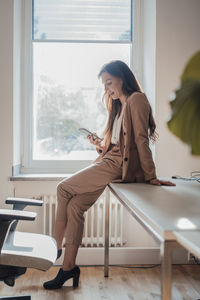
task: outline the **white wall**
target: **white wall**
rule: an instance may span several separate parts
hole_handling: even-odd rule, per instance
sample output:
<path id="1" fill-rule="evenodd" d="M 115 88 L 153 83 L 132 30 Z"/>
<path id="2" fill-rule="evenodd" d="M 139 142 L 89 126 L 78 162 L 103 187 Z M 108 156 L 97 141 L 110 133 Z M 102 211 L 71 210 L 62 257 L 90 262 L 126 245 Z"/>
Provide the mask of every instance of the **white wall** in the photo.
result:
<path id="1" fill-rule="evenodd" d="M 0 1 L 0 203 L 3 204 L 5 197 L 13 193 L 12 185 L 8 180 L 12 172 L 13 146 L 13 122 L 12 113 L 13 105 L 12 107 L 13 91 L 13 0 L 8 0 L 4 1 Z"/>
<path id="2" fill-rule="evenodd" d="M 190 175 L 190 171 L 196 170 L 200 170 L 200 157 L 195 157 L 190 155 L 188 147 L 177 138 L 170 133 L 166 126 L 166 121 L 168 120 L 170 111 L 168 102 L 170 94 L 180 85 L 180 77 L 183 71 L 185 64 L 191 56 L 198 50 L 200 50 L 200 19 L 199 15 L 200 11 L 200 0 L 157 0 L 156 27 L 156 120 L 160 137 L 158 142 L 157 142 L 155 155 L 158 175 L 163 176 L 169 176 L 177 174 L 184 176 Z"/>

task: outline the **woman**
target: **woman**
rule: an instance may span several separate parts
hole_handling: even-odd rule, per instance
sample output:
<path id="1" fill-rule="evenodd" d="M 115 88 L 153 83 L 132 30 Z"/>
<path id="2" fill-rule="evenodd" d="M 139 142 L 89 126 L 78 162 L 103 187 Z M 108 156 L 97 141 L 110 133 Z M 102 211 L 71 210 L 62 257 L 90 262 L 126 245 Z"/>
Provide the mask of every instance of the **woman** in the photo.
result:
<path id="1" fill-rule="evenodd" d="M 52 280 L 43 284 L 46 289 L 54 289 L 61 288 L 66 280 L 73 277 L 73 287 L 78 286 L 80 271 L 79 267 L 75 265 L 78 248 L 81 244 L 84 224 L 84 212 L 91 207 L 102 193 L 109 182 L 144 182 L 155 185 L 174 185 L 173 183 L 157 179 L 151 151 L 149 147 L 149 139 L 155 140 L 155 124 L 150 105 L 145 95 L 142 91 L 132 72 L 126 64 L 120 61 L 113 61 L 103 66 L 99 74 L 105 87 L 105 98 L 108 111 L 108 121 L 103 136 L 104 140 L 104 144 L 97 139 L 93 140 L 92 136 L 87 136 L 91 143 L 95 145 L 99 156 L 92 165 L 78 172 L 71 177 L 62 181 L 57 188 L 57 195 L 58 205 L 54 233 L 54 237 L 57 243 L 58 249 L 58 257 L 60 257 L 62 250 L 62 242 L 64 235 L 66 241 L 65 254 L 63 264 L 56 277 Z"/>

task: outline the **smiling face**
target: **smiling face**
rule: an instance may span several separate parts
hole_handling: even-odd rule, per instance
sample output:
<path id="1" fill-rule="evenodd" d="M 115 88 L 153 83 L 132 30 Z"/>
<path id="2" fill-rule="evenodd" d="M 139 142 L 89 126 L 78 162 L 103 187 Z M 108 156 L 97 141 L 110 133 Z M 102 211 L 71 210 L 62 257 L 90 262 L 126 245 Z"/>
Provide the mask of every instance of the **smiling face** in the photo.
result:
<path id="1" fill-rule="evenodd" d="M 102 78 L 102 83 L 104 84 L 105 92 L 114 100 L 119 99 L 123 96 L 122 87 L 123 84 L 122 79 L 121 79 L 117 77 L 113 76 L 107 72 L 103 72 L 101 76 Z"/>

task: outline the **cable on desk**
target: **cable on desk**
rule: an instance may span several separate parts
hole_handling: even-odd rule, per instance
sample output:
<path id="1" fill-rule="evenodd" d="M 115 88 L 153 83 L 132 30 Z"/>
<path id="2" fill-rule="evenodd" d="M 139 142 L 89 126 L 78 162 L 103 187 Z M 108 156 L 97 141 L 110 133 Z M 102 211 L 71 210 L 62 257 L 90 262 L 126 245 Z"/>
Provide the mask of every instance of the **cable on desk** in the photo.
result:
<path id="1" fill-rule="evenodd" d="M 172 176 L 172 179 L 179 179 L 187 181 L 196 181 L 200 183 L 200 171 L 193 171 L 190 173 L 190 177 L 183 177 L 179 175 L 176 175 Z"/>

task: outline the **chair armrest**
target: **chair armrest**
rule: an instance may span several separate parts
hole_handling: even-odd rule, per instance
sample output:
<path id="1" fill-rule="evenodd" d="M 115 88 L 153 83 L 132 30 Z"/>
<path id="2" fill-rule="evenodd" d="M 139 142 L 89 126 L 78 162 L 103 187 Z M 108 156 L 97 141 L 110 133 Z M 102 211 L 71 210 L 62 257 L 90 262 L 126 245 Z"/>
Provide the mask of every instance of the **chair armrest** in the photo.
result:
<path id="1" fill-rule="evenodd" d="M 14 228 L 15 230 L 16 226 L 15 224 L 19 221 L 17 220 L 31 220 L 29 221 L 35 220 L 36 215 L 38 215 L 34 212 L 30 212 L 17 210 L 14 210 L 0 209 L 0 253 L 5 241 L 9 233 L 9 231 L 11 231 L 13 225 L 15 225 Z"/>
<path id="2" fill-rule="evenodd" d="M 25 211 L 14 210 L 0 209 L 0 221 L 4 221 L 21 220 L 31 220 L 29 221 L 35 220 L 37 213 L 33 212 L 29 212 Z"/>
<path id="3" fill-rule="evenodd" d="M 42 200 L 35 199 L 19 198 L 14 197 L 10 197 L 8 198 L 7 198 L 5 202 L 6 204 L 21 205 L 25 205 L 38 206 L 42 206 L 43 202 Z"/>
<path id="4" fill-rule="evenodd" d="M 22 198 L 10 197 L 6 199 L 5 203 L 8 204 L 13 204 L 13 210 L 23 211 L 25 207 L 29 205 L 34 206 L 42 206 L 43 202 L 42 200 L 32 199 Z M 18 223 L 17 219 L 13 225 L 12 223 L 11 231 L 15 231 L 16 227 Z"/>

